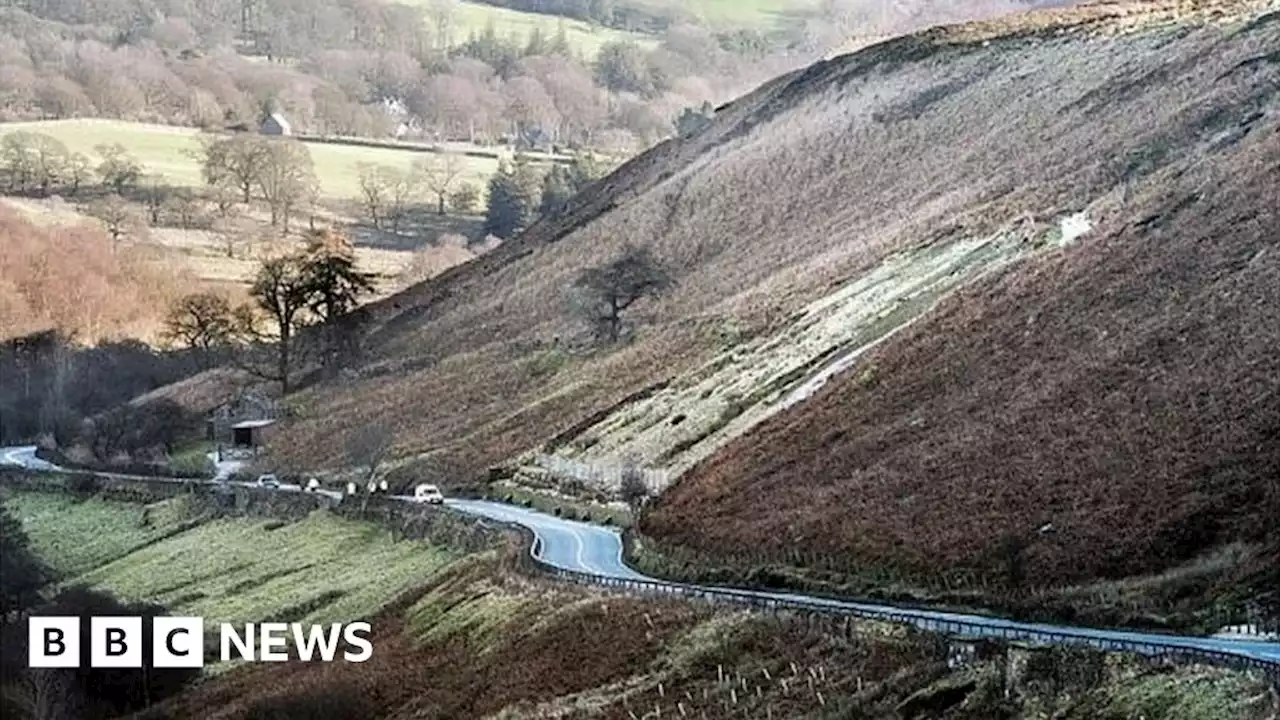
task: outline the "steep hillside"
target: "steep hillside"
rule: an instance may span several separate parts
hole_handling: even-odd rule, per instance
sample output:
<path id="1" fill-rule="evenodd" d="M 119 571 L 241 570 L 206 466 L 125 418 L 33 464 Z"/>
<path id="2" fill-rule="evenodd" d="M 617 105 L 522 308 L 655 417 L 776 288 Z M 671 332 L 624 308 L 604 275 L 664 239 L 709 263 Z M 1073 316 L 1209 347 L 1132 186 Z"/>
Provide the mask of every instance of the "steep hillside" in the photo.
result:
<path id="1" fill-rule="evenodd" d="M 1177 587 L 1156 609 L 1167 612 L 1201 591 L 1258 577 L 1274 605 L 1280 465 L 1280 355 L 1280 260 L 1275 253 L 1280 212 L 1280 64 L 1280 26 L 1274 13 L 1249 23 L 1206 29 L 1179 28 L 1099 42 L 1085 66 L 1106 64 L 1124 48 L 1147 47 L 1122 74 L 1082 94 L 1065 82 L 1035 101 L 1059 109 L 1058 119 L 1023 117 L 1025 153 L 1042 157 L 1074 184 L 1076 201 L 1094 217 L 1096 228 L 1073 246 L 986 278 L 954 295 L 810 399 L 755 428 L 683 478 L 645 518 L 642 530 L 674 557 L 746 571 L 763 566 L 822 585 L 925 584 L 938 589 L 1001 589 L 1020 592 L 1157 573 L 1185 565 L 1178 576 L 1153 579 Z M 1105 162 L 1092 177 L 1071 166 L 1100 150 L 1130 176 L 1120 190 L 1110 190 Z M 1028 177 L 1019 186 L 1042 194 L 1053 182 Z M 1094 148 L 1075 143 L 1080 131 L 1094 132 Z M 1064 72 L 1097 78 L 1064 59 Z M 1210 554 L 1234 542 L 1232 554 Z"/>
<path id="2" fill-rule="evenodd" d="M 616 491 L 620 463 L 639 463 L 661 487 L 696 465 L 647 518 L 642 530 L 669 552 L 741 566 L 802 564 L 837 578 L 864 572 L 909 579 L 940 566 L 945 588 L 1062 586 L 1097 577 L 1123 577 L 1178 567 L 1211 546 L 1236 542 L 1239 551 L 1209 565 L 1256 567 L 1260 544 L 1274 537 L 1276 387 L 1276 235 L 1280 25 L 1273 2 L 1155 2 L 1098 4 L 933 31 L 891 41 L 780 78 L 719 111 L 709 129 L 647 152 L 580 196 L 566 219 L 539 224 L 502 249 L 374 306 L 366 360 L 337 383 L 312 386 L 295 397 L 293 418 L 275 444 L 276 458 L 296 466 L 339 466 L 349 432 L 379 418 L 392 425 L 407 477 L 443 467 L 449 480 L 476 477 L 494 463 L 543 464 L 563 489 Z M 676 279 L 671 293 L 635 307 L 636 338 L 619 347 L 591 346 L 568 309 L 566 291 L 579 271 L 612 260 L 628 242 L 649 248 Z"/>
<path id="3" fill-rule="evenodd" d="M 787 328 L 806 305 L 852 284 L 894 252 L 945 250 L 999 235 L 1019 236 L 1035 244 L 1053 237 L 1061 220 L 1083 211 L 1094 225 L 1132 222 L 1154 211 L 1169 177 L 1195 160 L 1223 168 L 1265 141 L 1270 118 L 1254 116 L 1271 102 L 1273 68 L 1266 58 L 1276 24 L 1246 21 L 1260 3 L 1105 5 L 932 32 L 889 42 L 776 80 L 720 111 L 712 127 L 692 138 L 665 143 L 628 164 L 579 198 L 568 219 L 536 226 L 497 252 L 375 306 L 366 362 L 337 385 L 315 386 L 298 402 L 299 417 L 280 446 L 303 463 L 340 464 L 341 435 L 376 415 L 394 419 L 402 453 L 448 449 L 473 471 L 537 445 L 630 394 L 693 369 L 727 347 Z M 638 339 L 623 348 L 587 348 L 577 342 L 582 331 L 568 311 L 564 291 L 579 270 L 611 259 L 628 241 L 649 247 L 675 274 L 677 290 L 638 309 Z"/>

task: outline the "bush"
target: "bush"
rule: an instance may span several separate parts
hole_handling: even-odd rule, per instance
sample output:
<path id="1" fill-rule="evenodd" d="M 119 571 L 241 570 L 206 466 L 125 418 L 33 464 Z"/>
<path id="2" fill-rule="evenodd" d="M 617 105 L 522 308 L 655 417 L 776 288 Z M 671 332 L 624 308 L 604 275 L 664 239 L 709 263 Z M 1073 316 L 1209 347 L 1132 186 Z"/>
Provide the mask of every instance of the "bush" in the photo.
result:
<path id="1" fill-rule="evenodd" d="M 82 499 L 86 499 L 98 493 L 102 488 L 102 483 L 98 476 L 91 474 L 75 474 L 67 478 L 66 483 L 67 490 L 72 494 Z"/>

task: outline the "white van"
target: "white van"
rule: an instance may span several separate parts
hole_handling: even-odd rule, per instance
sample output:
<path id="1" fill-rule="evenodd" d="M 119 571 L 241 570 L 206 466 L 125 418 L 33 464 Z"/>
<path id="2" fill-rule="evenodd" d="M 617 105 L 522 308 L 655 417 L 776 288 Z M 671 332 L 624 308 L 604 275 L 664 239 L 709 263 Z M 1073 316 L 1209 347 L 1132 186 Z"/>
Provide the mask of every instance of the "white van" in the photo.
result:
<path id="1" fill-rule="evenodd" d="M 416 502 L 433 504 L 443 504 L 444 498 L 441 492 L 437 486 L 429 484 L 418 484 L 414 490 L 414 499 Z"/>

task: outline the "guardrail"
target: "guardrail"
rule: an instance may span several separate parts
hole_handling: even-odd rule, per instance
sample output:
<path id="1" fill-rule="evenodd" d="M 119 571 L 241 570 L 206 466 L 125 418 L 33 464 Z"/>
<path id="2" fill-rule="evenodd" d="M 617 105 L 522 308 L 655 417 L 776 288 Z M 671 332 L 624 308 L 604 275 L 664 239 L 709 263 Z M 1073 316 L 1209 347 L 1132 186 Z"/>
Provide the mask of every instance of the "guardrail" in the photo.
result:
<path id="1" fill-rule="evenodd" d="M 1131 653 L 1179 664 L 1202 664 L 1233 669 L 1260 672 L 1280 693 L 1280 662 L 1265 660 L 1249 656 L 1173 643 L 1125 640 L 1098 636 L 1085 631 L 1030 629 L 995 619 L 982 623 L 951 619 L 940 619 L 902 609 L 877 609 L 837 603 L 784 598 L 740 590 L 694 585 L 650 579 L 643 580 L 618 578 L 574 571 L 553 565 L 541 559 L 542 539 L 526 528 L 516 526 L 526 537 L 530 536 L 528 560 L 537 571 L 571 583 L 601 587 L 653 597 L 674 597 L 732 604 L 773 611 L 786 610 L 881 621 L 914 626 L 922 630 L 952 637 L 980 638 L 1048 644 L 1086 646 L 1105 651 Z"/>

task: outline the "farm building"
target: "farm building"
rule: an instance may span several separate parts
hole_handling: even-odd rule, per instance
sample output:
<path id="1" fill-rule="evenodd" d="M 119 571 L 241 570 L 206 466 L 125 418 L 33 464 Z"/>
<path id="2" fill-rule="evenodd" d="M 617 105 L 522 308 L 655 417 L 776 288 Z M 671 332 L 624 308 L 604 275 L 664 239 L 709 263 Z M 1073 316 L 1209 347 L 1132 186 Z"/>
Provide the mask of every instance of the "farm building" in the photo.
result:
<path id="1" fill-rule="evenodd" d="M 260 419 L 239 422 L 231 426 L 232 434 L 232 445 L 234 449 L 249 450 L 257 450 L 269 436 L 276 421 L 272 419 Z"/>

